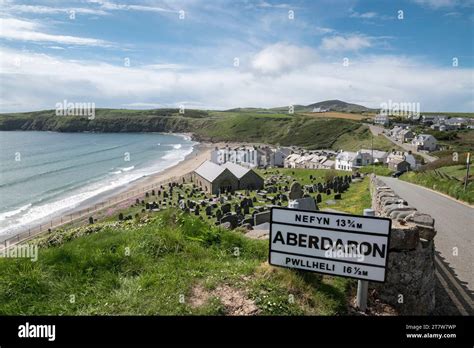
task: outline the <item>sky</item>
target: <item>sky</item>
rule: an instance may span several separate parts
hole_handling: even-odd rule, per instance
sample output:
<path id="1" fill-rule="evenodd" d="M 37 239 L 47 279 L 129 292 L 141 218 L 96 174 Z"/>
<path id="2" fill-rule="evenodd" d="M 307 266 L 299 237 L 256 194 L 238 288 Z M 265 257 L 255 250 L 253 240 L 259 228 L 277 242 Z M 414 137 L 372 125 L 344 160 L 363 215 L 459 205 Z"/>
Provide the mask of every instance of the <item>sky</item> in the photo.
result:
<path id="1" fill-rule="evenodd" d="M 388 103 L 419 103 L 421 111 L 474 112 L 474 0 L 281 0 L 161 0 L 117 1 L 113 0 L 41 1 L 0 0 L 0 113 L 54 109 L 57 102 L 94 103 L 96 107 L 143 109 L 174 107 L 209 109 L 228 109 L 238 107 L 276 107 L 294 105 L 306 105 L 329 99 L 337 99 L 376 108 Z"/>

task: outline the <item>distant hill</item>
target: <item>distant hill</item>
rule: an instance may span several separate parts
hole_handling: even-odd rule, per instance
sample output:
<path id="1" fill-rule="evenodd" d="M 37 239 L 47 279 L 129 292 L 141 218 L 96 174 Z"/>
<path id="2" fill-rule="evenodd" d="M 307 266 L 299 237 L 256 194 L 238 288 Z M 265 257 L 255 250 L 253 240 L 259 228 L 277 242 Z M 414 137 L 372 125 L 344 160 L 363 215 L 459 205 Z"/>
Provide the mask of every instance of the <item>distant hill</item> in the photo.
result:
<path id="1" fill-rule="evenodd" d="M 280 112 L 252 112 L 240 110 L 231 112 L 224 112 L 193 110 L 186 110 L 183 115 L 176 109 L 140 110 L 106 109 L 96 109 L 94 120 L 83 116 L 56 116 L 54 110 L 48 110 L 36 112 L 9 114 L 0 114 L 0 130 L 22 130 L 72 132 L 151 132 L 193 133 L 195 140 L 218 142 L 227 141 L 252 142 L 287 145 L 294 145 L 312 148 L 330 148 L 341 135 L 352 132 L 360 127 L 360 123 L 349 119 L 321 119 L 300 114 L 290 115 Z"/>
<path id="2" fill-rule="evenodd" d="M 372 109 L 366 107 L 361 105 L 349 103 L 343 101 L 337 100 L 329 100 L 307 105 L 306 107 L 311 110 L 307 110 L 311 112 L 314 108 L 329 109 L 330 111 L 347 112 L 363 112 L 372 111 Z"/>
<path id="3" fill-rule="evenodd" d="M 361 105 L 349 103 L 339 100 L 328 100 L 306 105 L 294 105 L 294 112 L 312 112 L 316 108 L 324 109 L 337 112 L 352 112 L 356 113 L 367 112 L 373 112 L 377 110 L 371 109 Z M 275 111 L 288 111 L 288 106 L 269 109 Z"/>

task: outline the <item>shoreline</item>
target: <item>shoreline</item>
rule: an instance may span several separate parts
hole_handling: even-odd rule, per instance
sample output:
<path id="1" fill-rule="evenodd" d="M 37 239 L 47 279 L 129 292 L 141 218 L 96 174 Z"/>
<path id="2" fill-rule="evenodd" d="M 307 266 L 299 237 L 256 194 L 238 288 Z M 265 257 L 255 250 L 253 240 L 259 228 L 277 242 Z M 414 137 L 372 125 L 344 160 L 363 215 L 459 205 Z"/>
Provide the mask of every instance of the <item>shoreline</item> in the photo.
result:
<path id="1" fill-rule="evenodd" d="M 184 159 L 170 167 L 158 172 L 153 173 L 139 178 L 120 187 L 112 189 L 80 202 L 77 206 L 51 214 L 47 217 L 35 221 L 17 229 L 11 232 L 0 235 L 0 242 L 4 243 L 8 240 L 14 240 L 23 241 L 18 237 L 25 233 L 30 237 L 30 231 L 33 230 L 32 236 L 54 229 L 67 224 L 74 220 L 88 218 L 84 212 L 81 216 L 81 212 L 89 211 L 96 213 L 107 208 L 120 211 L 121 207 L 115 207 L 124 201 L 127 201 L 126 197 L 130 195 L 130 200 L 139 190 L 143 192 L 152 185 L 156 184 L 179 177 L 193 171 L 204 161 L 210 158 L 210 153 L 216 144 L 207 142 L 196 142 L 191 153 L 188 154 Z M 187 133 L 180 133 L 175 135 L 192 138 L 192 134 Z M 70 221 L 66 218 L 71 215 Z M 104 205 L 110 201 L 110 205 Z M 97 205 L 103 205 L 97 209 Z M 39 231 L 34 234 L 35 229 Z M 77 213 L 77 217 L 72 217 Z"/>

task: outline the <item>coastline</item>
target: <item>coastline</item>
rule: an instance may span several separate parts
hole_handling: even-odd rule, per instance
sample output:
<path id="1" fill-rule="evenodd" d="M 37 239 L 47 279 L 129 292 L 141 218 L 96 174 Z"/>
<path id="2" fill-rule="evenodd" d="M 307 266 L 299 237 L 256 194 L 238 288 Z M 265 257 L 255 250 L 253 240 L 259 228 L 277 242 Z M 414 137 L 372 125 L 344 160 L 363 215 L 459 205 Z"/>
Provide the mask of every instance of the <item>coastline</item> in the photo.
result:
<path id="1" fill-rule="evenodd" d="M 0 235 L 0 243 L 4 243 L 8 240 L 13 240 L 10 244 L 28 239 L 33 236 L 67 224 L 71 221 L 76 220 L 88 219 L 88 217 L 84 212 L 90 212 L 95 214 L 104 210 L 109 214 L 128 206 L 130 199 L 135 200 L 134 195 L 136 196 L 137 192 L 144 192 L 152 186 L 160 183 L 186 174 L 193 171 L 204 161 L 210 158 L 210 153 L 216 144 L 205 142 L 200 143 L 196 142 L 191 153 L 190 153 L 181 161 L 170 167 L 158 172 L 139 178 L 120 187 L 102 193 L 96 196 L 90 198 L 80 203 L 75 207 L 54 213 L 45 218 L 40 219 L 29 225 L 12 232 Z M 182 134 L 176 134 L 182 136 L 191 138 L 191 134 Z M 104 202 L 110 202 L 110 205 L 105 205 Z M 122 201 L 127 205 L 121 206 Z M 22 238 L 25 233 L 27 234 L 26 238 Z M 124 197 L 131 196 L 128 200 Z"/>

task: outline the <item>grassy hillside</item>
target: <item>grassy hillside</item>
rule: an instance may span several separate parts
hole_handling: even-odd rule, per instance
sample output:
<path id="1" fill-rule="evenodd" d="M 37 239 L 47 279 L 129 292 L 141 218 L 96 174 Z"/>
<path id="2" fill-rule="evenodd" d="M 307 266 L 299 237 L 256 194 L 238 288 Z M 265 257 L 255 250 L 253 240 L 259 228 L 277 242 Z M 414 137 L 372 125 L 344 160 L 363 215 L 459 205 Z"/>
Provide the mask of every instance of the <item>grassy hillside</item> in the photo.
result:
<path id="1" fill-rule="evenodd" d="M 38 261 L 34 262 L 26 259 L 0 258 L 0 315 L 7 315 L 99 315 L 116 314 L 139 315 L 172 315 L 203 314 L 212 315 L 235 314 L 288 315 L 332 315 L 345 313 L 347 292 L 350 281 L 346 279 L 307 274 L 269 267 L 266 263 L 268 242 L 247 239 L 239 231 L 229 231 L 210 226 L 193 216 L 168 212 L 156 214 L 153 218 L 143 217 L 140 223 L 134 220 L 118 223 L 101 223 L 64 232 L 57 232 L 34 242 L 40 246 Z"/>
<path id="2" fill-rule="evenodd" d="M 347 151 L 356 151 L 360 149 L 370 149 L 372 141 L 372 135 L 368 126 L 362 125 L 355 130 L 342 135 L 333 143 L 332 148 L 336 150 L 343 149 Z M 390 151 L 393 149 L 397 149 L 397 146 L 391 142 L 383 135 L 373 136 L 373 145 L 374 149 L 385 151 Z"/>
<path id="3" fill-rule="evenodd" d="M 159 212 L 142 212 L 143 204 L 134 205 L 121 211 L 125 215 L 138 215 L 130 220 L 118 221 L 118 212 L 91 225 L 54 231 L 29 242 L 39 247 L 38 259 L 35 263 L 27 259 L 0 258 L 0 315 L 208 315 L 243 314 L 272 315 L 343 315 L 348 313 L 348 299 L 355 294 L 355 280 L 272 267 L 267 264 L 268 241 L 250 239 L 244 236 L 244 230 L 230 231 L 216 226 L 203 215 L 197 216 L 180 212 L 175 209 L 166 209 Z M 320 207 L 325 209 L 327 200 L 332 200 L 330 208 L 358 214 L 371 204 L 368 177 L 360 182 L 353 182 L 348 190 L 342 194 L 342 199 L 334 201 L 333 196 L 324 194 Z M 299 169 L 274 169 L 260 172 L 267 178 L 278 173 L 305 184 L 323 181 L 342 173 L 334 171 Z M 179 193 L 177 187 L 170 199 L 175 203 Z M 156 196 L 147 197 L 144 193 L 143 201 L 148 202 L 155 200 Z"/>
<path id="4" fill-rule="evenodd" d="M 329 109 L 335 112 L 357 113 L 368 112 L 372 112 L 376 110 L 370 109 L 364 106 L 356 104 L 348 103 L 343 101 L 337 100 L 327 100 L 325 101 L 319 102 L 308 105 L 293 105 L 295 112 L 311 112 L 314 108 L 318 108 Z M 283 106 L 281 107 L 273 108 L 269 110 L 283 112 L 288 112 L 288 106 Z"/>
<path id="5" fill-rule="evenodd" d="M 356 123 L 348 120 L 332 119 L 314 119 L 299 115 L 269 114 L 237 113 L 239 114 L 231 114 L 227 117 L 217 118 L 202 128 L 195 130 L 195 134 L 200 138 L 216 141 L 232 141 L 236 140 L 250 142 L 262 142 L 275 144 L 304 146 L 311 148 L 325 148 L 330 147 L 341 135 L 358 127 Z"/>
<path id="6" fill-rule="evenodd" d="M 451 117 L 463 117 L 474 118 L 474 113 L 464 112 L 422 112 L 422 114 L 431 115 L 445 115 Z"/>
<path id="7" fill-rule="evenodd" d="M 446 194 L 452 197 L 474 205 L 474 177 L 471 173 L 468 183 L 466 191 L 464 191 L 464 182 L 463 175 L 465 175 L 465 166 L 458 166 L 446 167 L 433 170 L 427 170 L 420 172 L 410 172 L 401 176 L 400 179 L 432 189 Z"/>
<path id="8" fill-rule="evenodd" d="M 167 109 L 153 110 L 124 110 L 98 109 L 94 120 L 90 120 L 86 117 L 74 116 L 56 116 L 53 111 L 5 115 L 0 115 L 0 130 L 42 130 L 68 132 L 192 132 L 197 140 L 210 141 L 231 141 L 260 142 L 285 145 L 296 145 L 314 148 L 329 148 L 340 136 L 357 128 L 359 124 L 355 121 L 342 119 L 317 119 L 297 114 L 291 115 L 285 114 L 235 111 L 223 112 L 212 112 L 192 110 L 186 110 L 184 115 L 179 114 L 178 110 Z"/>

